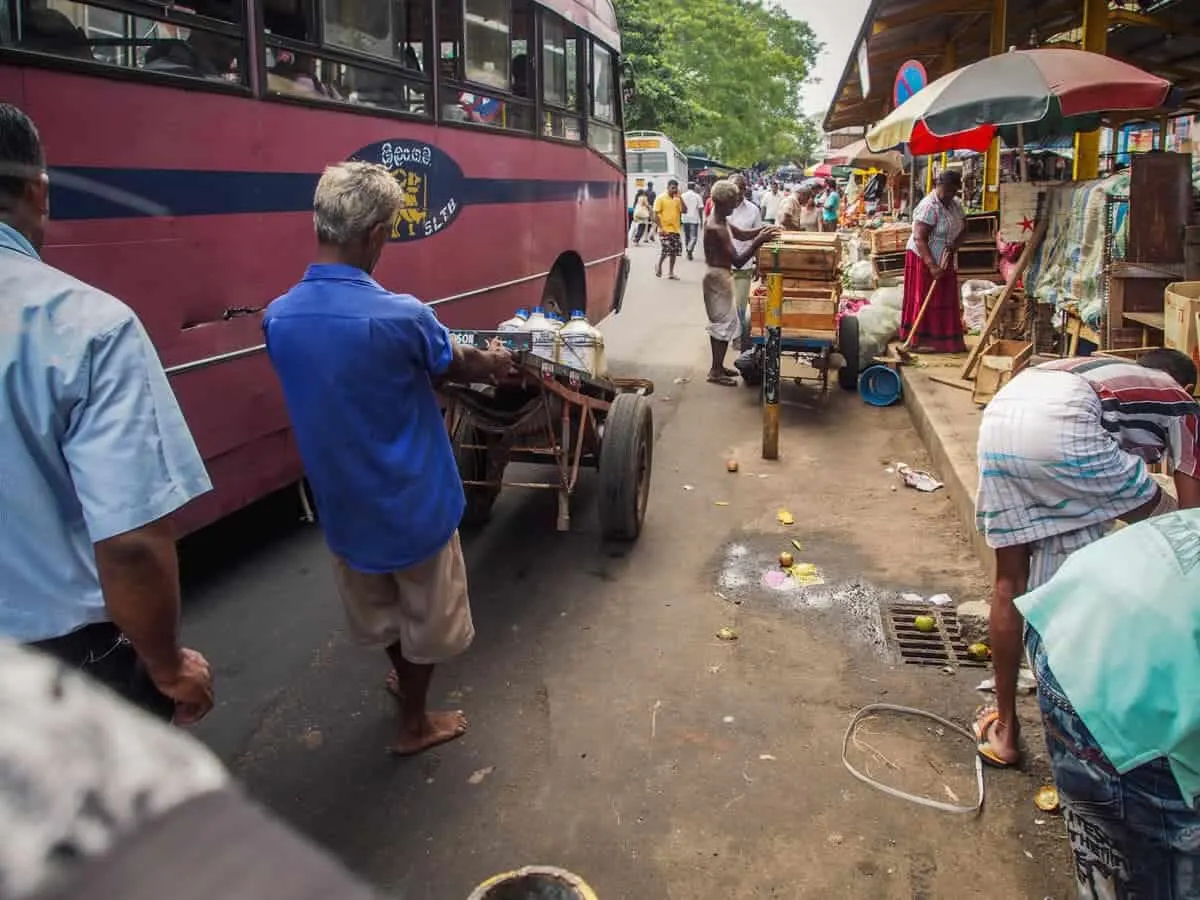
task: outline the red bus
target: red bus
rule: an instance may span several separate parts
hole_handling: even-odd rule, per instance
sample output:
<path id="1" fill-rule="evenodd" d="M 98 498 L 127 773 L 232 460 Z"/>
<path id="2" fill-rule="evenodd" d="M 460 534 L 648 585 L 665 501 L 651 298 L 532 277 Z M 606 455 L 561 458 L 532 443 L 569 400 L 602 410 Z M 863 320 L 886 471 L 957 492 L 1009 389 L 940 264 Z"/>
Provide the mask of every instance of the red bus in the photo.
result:
<path id="1" fill-rule="evenodd" d="M 263 350 L 260 309 L 300 278 L 314 250 L 310 203 L 318 174 L 330 162 L 352 158 L 380 162 L 394 172 L 408 195 L 376 275 L 384 285 L 426 299 L 449 327 L 492 328 L 523 305 L 586 310 L 593 323 L 619 307 L 627 271 L 618 26 L 609 0 L 187 0 L 3 0 L 0 11 L 0 97 L 28 112 L 40 129 L 51 169 L 51 222 L 44 254 L 47 261 L 125 300 L 140 316 L 157 346 L 216 488 L 179 512 L 180 533 L 191 531 L 303 477 L 277 381 Z"/>

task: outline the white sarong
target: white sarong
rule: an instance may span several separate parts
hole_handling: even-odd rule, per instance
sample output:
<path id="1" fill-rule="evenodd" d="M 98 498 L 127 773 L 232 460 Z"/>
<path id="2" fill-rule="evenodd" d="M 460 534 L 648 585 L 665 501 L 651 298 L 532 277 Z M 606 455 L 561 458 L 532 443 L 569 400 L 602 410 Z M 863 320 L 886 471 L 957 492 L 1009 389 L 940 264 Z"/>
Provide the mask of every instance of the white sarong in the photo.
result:
<path id="1" fill-rule="evenodd" d="M 708 266 L 702 281 L 703 296 L 709 323 L 707 330 L 712 338 L 723 341 L 733 341 L 741 332 L 741 325 L 734 300 L 733 277 L 729 269 Z"/>
<path id="2" fill-rule="evenodd" d="M 990 547 L 999 548 L 1021 544 L 1032 545 L 1029 590 L 1047 580 L 1071 552 L 1103 536 L 1118 517 L 1143 505 L 1153 497 L 1157 488 L 1142 459 L 1119 448 L 1116 438 L 1102 427 L 1100 398 L 1083 378 L 1068 372 L 1031 369 L 1020 374 L 1000 390 L 984 410 L 978 438 L 979 487 L 976 500 L 976 526 Z"/>

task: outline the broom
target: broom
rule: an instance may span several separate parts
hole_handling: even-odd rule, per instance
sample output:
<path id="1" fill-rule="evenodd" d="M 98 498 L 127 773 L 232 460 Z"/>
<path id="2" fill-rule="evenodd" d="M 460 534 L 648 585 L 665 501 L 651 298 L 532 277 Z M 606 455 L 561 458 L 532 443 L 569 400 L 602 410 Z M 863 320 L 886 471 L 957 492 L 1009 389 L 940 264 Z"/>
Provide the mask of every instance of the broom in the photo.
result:
<path id="1" fill-rule="evenodd" d="M 917 333 L 921 322 L 931 300 L 933 294 L 942 276 L 933 280 L 920 306 L 911 326 L 908 338 L 902 343 L 896 347 L 896 352 L 901 362 L 910 363 L 914 361 L 915 357 L 911 350 L 911 344 Z M 944 269 L 942 275 L 946 274 Z"/>

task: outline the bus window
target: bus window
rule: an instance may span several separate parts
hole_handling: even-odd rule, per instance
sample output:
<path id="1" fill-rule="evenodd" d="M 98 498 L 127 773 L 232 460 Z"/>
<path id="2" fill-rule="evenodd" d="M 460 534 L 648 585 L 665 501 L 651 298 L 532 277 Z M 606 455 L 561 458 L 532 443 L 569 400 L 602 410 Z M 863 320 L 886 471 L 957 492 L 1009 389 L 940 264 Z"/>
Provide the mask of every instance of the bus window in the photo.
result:
<path id="1" fill-rule="evenodd" d="M 168 11 L 158 4 L 146 4 L 145 15 L 133 15 L 70 0 L 7 0 L 18 4 L 17 15 L 8 17 L 10 27 L 3 32 L 3 44 L 18 49 L 115 66 L 230 83 L 244 82 L 244 43 L 236 23 L 240 10 L 233 3 L 197 1 L 196 8 L 175 6 Z"/>
<path id="2" fill-rule="evenodd" d="M 544 136 L 577 141 L 581 139 L 578 87 L 578 33 L 574 25 L 545 10 L 543 14 L 543 43 L 542 47 L 543 97 L 544 105 L 542 132 Z"/>
<path id="3" fill-rule="evenodd" d="M 619 167 L 623 167 L 624 153 L 624 142 L 619 128 L 615 126 L 617 122 L 617 114 L 615 80 L 615 69 L 613 55 L 607 48 L 593 40 L 591 44 L 590 88 L 589 101 L 590 118 L 587 131 L 589 145 Z"/>
<path id="4" fill-rule="evenodd" d="M 513 0 L 512 13 L 511 45 L 510 49 L 511 61 L 511 92 L 517 96 L 531 100 L 534 98 L 535 77 L 535 59 L 530 57 L 530 46 L 533 29 L 533 7 L 525 0 Z"/>
<path id="5" fill-rule="evenodd" d="M 425 72 L 425 51 L 430 7 L 427 0 L 394 0 L 378 5 L 359 0 L 316 0 L 325 24 L 325 45 L 317 45 L 316 12 L 306 0 L 266 0 L 264 7 L 264 48 L 267 70 L 267 91 L 274 95 L 351 104 L 429 116 L 430 77 Z M 379 56 L 379 63 L 373 63 L 362 56 Z M 345 56 L 343 49 L 363 55 Z"/>
<path id="6" fill-rule="evenodd" d="M 592 94 L 591 113 L 594 118 L 605 122 L 616 123 L 615 83 L 615 73 L 612 54 L 608 49 L 596 42 L 592 42 Z"/>
<path id="7" fill-rule="evenodd" d="M 670 172 L 667 153 L 662 151 L 634 151 L 627 153 L 627 167 L 629 172 L 648 173 L 655 174 L 666 173 Z"/>
<path id="8" fill-rule="evenodd" d="M 395 61 L 405 68 L 418 72 L 427 72 L 428 64 L 425 53 L 429 6 L 417 0 L 393 0 L 389 2 L 375 3 L 368 0 L 325 0 L 324 7 L 325 40 L 330 45 Z"/>
<path id="9" fill-rule="evenodd" d="M 442 121 L 469 123 L 532 133 L 535 129 L 533 94 L 535 69 L 529 54 L 532 29 L 532 5 L 526 0 L 467 0 L 463 0 L 462 7 L 455 8 L 452 1 L 439 5 L 440 75 L 441 81 L 439 114 Z"/>
<path id="10" fill-rule="evenodd" d="M 562 109 L 577 110 L 577 55 L 575 26 L 552 13 L 545 12 L 543 18 L 543 41 L 542 54 L 543 76 L 543 99 L 545 103 Z"/>
<path id="11" fill-rule="evenodd" d="M 464 41 L 464 76 L 467 81 L 489 86 L 504 91 L 511 90 L 511 57 L 510 53 L 511 13 L 508 0 L 464 0 L 464 20 L 465 24 Z"/>

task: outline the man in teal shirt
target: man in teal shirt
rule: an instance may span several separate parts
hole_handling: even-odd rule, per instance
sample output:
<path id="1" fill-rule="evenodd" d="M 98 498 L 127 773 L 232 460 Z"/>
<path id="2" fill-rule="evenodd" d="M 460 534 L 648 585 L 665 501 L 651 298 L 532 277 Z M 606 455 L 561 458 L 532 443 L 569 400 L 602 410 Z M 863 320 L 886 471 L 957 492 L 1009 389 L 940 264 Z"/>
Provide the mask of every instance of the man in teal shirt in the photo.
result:
<path id="1" fill-rule="evenodd" d="M 1036 675 L 1048 750 L 1075 862 L 1079 898 L 1200 898 L 1200 815 L 1194 805 L 1200 793 L 1200 541 L 1200 510 L 1191 509 L 1156 517 L 1118 531 L 1071 554 L 1048 582 L 1017 599 L 1016 605 L 1027 621 L 1026 647 Z"/>

